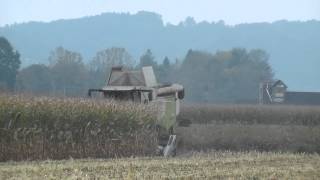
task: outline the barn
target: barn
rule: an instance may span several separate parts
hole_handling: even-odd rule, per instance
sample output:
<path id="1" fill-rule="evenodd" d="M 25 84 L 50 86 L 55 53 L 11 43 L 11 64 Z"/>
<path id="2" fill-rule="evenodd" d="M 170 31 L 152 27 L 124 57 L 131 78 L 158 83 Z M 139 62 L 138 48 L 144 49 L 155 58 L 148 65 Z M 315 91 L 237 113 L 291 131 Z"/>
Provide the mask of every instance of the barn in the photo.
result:
<path id="1" fill-rule="evenodd" d="M 300 105 L 320 105 L 320 92 L 307 92 L 289 91 L 287 90 L 287 86 L 284 82 L 280 80 L 275 80 L 277 81 L 272 81 L 264 82 L 260 84 L 259 93 L 259 103 L 262 104 L 281 104 Z"/>

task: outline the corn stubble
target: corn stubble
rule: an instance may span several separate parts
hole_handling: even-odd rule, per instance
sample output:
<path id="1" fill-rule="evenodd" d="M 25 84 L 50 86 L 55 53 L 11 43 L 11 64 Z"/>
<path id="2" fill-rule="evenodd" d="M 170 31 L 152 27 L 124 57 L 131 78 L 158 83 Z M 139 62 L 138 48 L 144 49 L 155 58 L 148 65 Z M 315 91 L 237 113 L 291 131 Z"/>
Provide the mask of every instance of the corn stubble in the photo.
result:
<path id="1" fill-rule="evenodd" d="M 113 102 L 108 102 L 100 100 L 76 99 L 65 99 L 42 97 L 10 96 L 0 95 L 0 161 L 19 160 L 52 159 L 79 158 L 84 158 L 88 157 L 101 158 L 132 156 L 141 156 L 153 153 L 155 140 L 151 126 L 155 120 L 154 113 L 154 108 L 136 104 Z"/>
<path id="2" fill-rule="evenodd" d="M 259 151 L 296 152 L 313 153 L 315 152 L 320 153 L 320 106 L 299 106 L 277 105 L 202 105 L 190 104 L 182 107 L 181 112 L 178 119 L 187 119 L 193 123 L 190 127 L 183 127 L 178 129 L 178 133 L 182 139 L 180 142 L 180 148 L 184 151 L 209 151 L 213 149 L 218 150 L 247 151 L 257 150 Z"/>
<path id="3" fill-rule="evenodd" d="M 182 107 L 181 112 L 178 118 L 181 119 L 187 119 L 196 124 L 209 124 L 213 123 L 224 124 L 243 124 L 252 125 L 256 124 L 277 125 L 292 125 L 315 126 L 320 125 L 320 106 L 305 106 L 283 105 L 224 105 L 188 104 L 183 106 Z"/>
<path id="4" fill-rule="evenodd" d="M 130 180 L 139 179 L 235 179 L 319 179 L 320 175 L 320 158 L 318 154 L 306 154 L 302 153 L 296 154 L 289 153 L 259 152 L 254 151 L 248 152 L 213 151 L 205 154 L 199 153 L 192 153 L 176 158 L 171 158 L 167 159 L 161 158 L 133 158 L 111 159 L 92 159 L 72 160 L 33 162 L 14 162 L 0 163 L 0 179 L 126 179 Z"/>

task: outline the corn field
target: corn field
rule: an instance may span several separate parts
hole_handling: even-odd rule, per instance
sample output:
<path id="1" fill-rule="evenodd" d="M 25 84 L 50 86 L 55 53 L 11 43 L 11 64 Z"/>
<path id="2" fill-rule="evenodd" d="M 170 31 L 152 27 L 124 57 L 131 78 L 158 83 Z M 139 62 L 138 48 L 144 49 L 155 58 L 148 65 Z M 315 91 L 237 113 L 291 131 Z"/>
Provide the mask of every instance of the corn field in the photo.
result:
<path id="1" fill-rule="evenodd" d="M 0 161 L 17 160 L 63 159 L 70 158 L 99 158 L 122 157 L 153 155 L 156 145 L 156 135 L 152 128 L 156 118 L 156 107 L 142 105 L 125 102 L 115 102 L 104 100 L 38 97 L 26 96 L 0 95 Z M 183 105 L 178 120 L 186 119 L 194 123 L 189 127 L 182 127 L 175 129 L 179 139 L 178 152 L 202 151 L 219 150 L 247 151 L 249 150 L 272 151 L 309 152 L 320 152 L 320 108 L 315 106 L 311 107 L 301 106 L 265 106 L 243 105 Z"/>
<path id="2" fill-rule="evenodd" d="M 65 99 L 42 97 L 8 96 L 0 94 L 0 161 L 17 160 L 54 159 L 95 157 L 98 158 L 116 157 L 145 155 L 153 152 L 155 140 L 152 129 L 152 125 L 155 119 L 153 115 L 154 108 L 135 104 L 108 102 L 100 100 L 78 99 Z"/>

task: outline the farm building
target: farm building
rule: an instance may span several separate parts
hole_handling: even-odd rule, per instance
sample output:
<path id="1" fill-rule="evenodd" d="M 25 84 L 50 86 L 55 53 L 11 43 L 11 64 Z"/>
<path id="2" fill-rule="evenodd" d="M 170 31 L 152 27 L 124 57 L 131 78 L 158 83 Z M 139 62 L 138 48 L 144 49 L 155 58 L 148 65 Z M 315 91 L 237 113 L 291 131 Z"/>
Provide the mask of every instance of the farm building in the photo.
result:
<path id="1" fill-rule="evenodd" d="M 320 105 L 320 92 L 303 92 L 287 91 L 287 86 L 283 81 L 279 80 L 275 81 L 265 82 L 260 84 L 259 93 L 259 103 L 262 104 L 283 104 L 302 105 Z"/>

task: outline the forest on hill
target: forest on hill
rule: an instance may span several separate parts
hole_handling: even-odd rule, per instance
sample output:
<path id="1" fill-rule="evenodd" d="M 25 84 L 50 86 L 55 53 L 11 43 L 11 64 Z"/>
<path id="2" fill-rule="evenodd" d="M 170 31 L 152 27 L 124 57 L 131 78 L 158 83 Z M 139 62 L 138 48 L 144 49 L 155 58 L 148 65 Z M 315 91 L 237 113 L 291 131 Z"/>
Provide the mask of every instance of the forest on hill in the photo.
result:
<path id="1" fill-rule="evenodd" d="M 100 15 L 68 20 L 59 20 L 47 23 L 39 22 L 31 22 L 0 27 L 0 36 L 5 36 L 21 54 L 22 65 L 25 67 L 31 64 L 38 63 L 47 64 L 50 52 L 57 47 L 61 46 L 72 51 L 81 53 L 84 62 L 88 62 L 94 58 L 96 52 L 105 49 L 115 47 L 125 48 L 137 64 L 141 55 L 148 49 L 152 51 L 156 62 L 161 63 L 166 56 L 171 60 L 171 63 L 175 63 L 176 59 L 182 61 L 189 49 L 204 51 L 214 54 L 217 51 L 227 51 L 233 48 L 262 49 L 270 55 L 269 62 L 275 72 L 275 77 L 281 79 L 288 85 L 290 90 L 315 91 L 320 91 L 320 86 L 317 82 L 320 77 L 320 71 L 317 70 L 320 65 L 320 51 L 319 47 L 320 37 L 320 22 L 315 20 L 303 22 L 295 21 L 278 21 L 271 23 L 263 23 L 241 24 L 233 26 L 227 25 L 222 21 L 216 22 L 196 22 L 191 16 L 177 25 L 163 23 L 161 15 L 150 12 L 139 12 L 136 14 L 120 13 L 105 13 Z"/>

